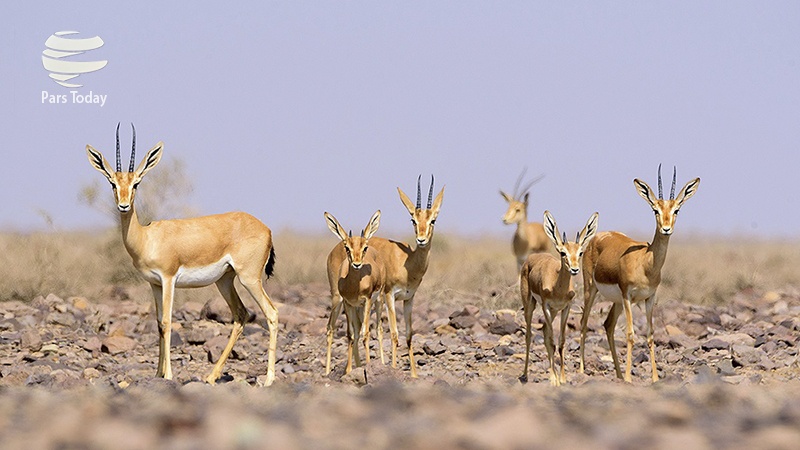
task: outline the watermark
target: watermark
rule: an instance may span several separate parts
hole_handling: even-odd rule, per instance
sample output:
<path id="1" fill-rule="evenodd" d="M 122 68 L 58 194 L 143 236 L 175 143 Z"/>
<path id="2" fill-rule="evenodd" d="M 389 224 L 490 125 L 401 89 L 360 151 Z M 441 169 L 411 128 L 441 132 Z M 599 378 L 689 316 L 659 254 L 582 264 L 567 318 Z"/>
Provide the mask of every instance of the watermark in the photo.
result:
<path id="1" fill-rule="evenodd" d="M 87 38 L 73 37 L 80 33 L 76 31 L 59 31 L 50 36 L 45 42 L 45 49 L 42 53 L 42 62 L 44 69 L 49 72 L 49 77 L 60 86 L 71 89 L 68 94 L 64 93 L 52 93 L 46 90 L 41 90 L 41 104 L 96 104 L 102 107 L 106 103 L 107 95 L 93 92 L 84 93 L 74 89 L 84 87 L 75 80 L 81 75 L 102 70 L 107 64 L 108 60 L 84 60 L 85 56 L 81 56 L 98 49 L 104 45 L 104 41 L 98 36 Z"/>

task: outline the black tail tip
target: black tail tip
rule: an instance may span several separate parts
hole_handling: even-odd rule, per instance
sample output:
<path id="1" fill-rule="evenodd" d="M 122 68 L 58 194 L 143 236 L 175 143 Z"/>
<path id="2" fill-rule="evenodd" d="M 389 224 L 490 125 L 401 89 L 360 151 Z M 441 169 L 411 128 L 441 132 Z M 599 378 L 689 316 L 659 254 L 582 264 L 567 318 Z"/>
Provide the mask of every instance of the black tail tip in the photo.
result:
<path id="1" fill-rule="evenodd" d="M 274 247 L 271 247 L 269 257 L 267 262 L 265 266 L 265 271 L 267 278 L 269 278 L 273 275 L 276 257 Z"/>

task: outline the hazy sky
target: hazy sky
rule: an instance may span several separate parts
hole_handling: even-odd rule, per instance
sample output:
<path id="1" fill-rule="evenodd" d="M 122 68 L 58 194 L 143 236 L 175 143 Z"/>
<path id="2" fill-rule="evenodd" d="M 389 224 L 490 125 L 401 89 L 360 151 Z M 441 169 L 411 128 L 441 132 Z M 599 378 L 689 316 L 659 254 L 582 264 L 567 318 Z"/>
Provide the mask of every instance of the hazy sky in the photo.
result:
<path id="1" fill-rule="evenodd" d="M 244 209 L 276 230 L 288 228 L 324 233 L 323 211 L 331 211 L 346 227 L 361 228 L 375 209 L 383 210 L 382 230 L 408 232 L 412 226 L 395 190 L 398 185 L 413 197 L 417 175 L 436 176 L 437 189 L 447 185 L 437 231 L 512 234 L 500 221 L 506 205 L 497 190 L 510 190 L 522 167 L 547 177 L 532 189 L 530 216 L 538 220 L 547 208 L 571 236 L 595 210 L 600 212 L 600 229 L 616 229 L 649 238 L 655 225 L 652 214 L 631 183 L 636 176 L 655 186 L 657 164 L 664 163 L 666 180 L 677 164 L 679 189 L 693 176 L 702 178 L 697 195 L 684 206 L 675 235 L 692 233 L 797 237 L 800 212 L 795 195 L 800 154 L 800 3 L 796 2 L 367 2 L 260 2 L 247 6 L 194 2 L 5 2 L 0 8 L 0 55 L 3 169 L 0 184 L 0 229 L 25 230 L 45 227 L 39 211 L 46 211 L 59 229 L 111 226 L 111 219 L 77 201 L 80 187 L 102 176 L 88 164 L 84 148 L 89 143 L 113 159 L 115 125 L 121 121 L 123 161 L 130 146 L 130 121 L 136 124 L 139 155 L 163 139 L 165 156 L 183 159 L 196 188 L 190 200 L 203 214 Z M 75 79 L 84 86 L 73 90 L 54 83 L 42 65 L 42 52 L 51 33 L 76 30 L 81 38 L 100 36 L 106 45 L 73 60 L 108 60 L 107 67 Z M 107 95 L 105 105 L 72 104 L 71 91 Z M 42 92 L 67 96 L 68 104 L 42 102 Z"/>

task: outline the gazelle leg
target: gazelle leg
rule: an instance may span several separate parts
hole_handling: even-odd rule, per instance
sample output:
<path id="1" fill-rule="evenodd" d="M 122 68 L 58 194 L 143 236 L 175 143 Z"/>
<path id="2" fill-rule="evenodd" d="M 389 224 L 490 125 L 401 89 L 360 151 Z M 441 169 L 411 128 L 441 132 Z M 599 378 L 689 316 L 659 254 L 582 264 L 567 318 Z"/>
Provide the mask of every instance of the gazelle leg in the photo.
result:
<path id="1" fill-rule="evenodd" d="M 648 330 L 647 331 L 647 340 L 649 348 L 652 374 L 652 382 L 658 382 L 658 375 L 655 358 L 655 349 L 653 331 L 654 333 L 653 322 L 653 312 L 655 304 L 655 294 L 649 298 L 645 302 L 646 314 Z"/>
<path id="2" fill-rule="evenodd" d="M 371 296 L 367 296 L 364 303 L 363 319 L 360 330 L 361 336 L 363 340 L 363 344 L 365 351 L 365 363 L 368 365 L 370 361 L 369 340 L 370 335 L 369 330 L 369 321 L 371 310 L 372 303 Z"/>
<path id="3" fill-rule="evenodd" d="M 384 366 L 386 363 L 385 358 L 383 350 L 383 339 L 382 316 L 382 311 L 385 301 L 383 292 L 379 292 L 377 298 L 375 311 L 376 315 L 376 335 L 378 342 L 378 351 L 380 356 L 381 362 Z"/>
<path id="4" fill-rule="evenodd" d="M 584 303 L 581 320 L 581 329 L 579 351 L 580 361 L 580 365 L 579 369 L 580 373 L 585 373 L 585 340 L 588 329 L 588 322 L 591 310 L 598 291 L 594 283 L 585 280 L 584 287 Z"/>
<path id="5" fill-rule="evenodd" d="M 349 374 L 352 370 L 353 366 L 353 359 L 358 358 L 357 347 L 354 345 L 356 338 L 353 333 L 348 333 L 348 346 L 347 361 L 345 370 L 345 374 Z M 352 330 L 357 329 L 353 323 L 357 314 L 356 308 L 349 305 L 345 304 L 344 308 L 347 322 L 348 322 L 348 328 Z"/>
<path id="6" fill-rule="evenodd" d="M 560 370 L 560 383 L 562 384 L 566 382 L 565 373 L 565 352 L 566 328 L 569 315 L 570 311 L 570 307 L 568 304 L 561 312 L 560 334 L 559 339 L 559 348 Z"/>
<path id="7" fill-rule="evenodd" d="M 332 302 L 331 311 L 327 326 L 327 347 L 326 358 L 325 375 L 330 374 L 331 368 L 331 357 L 333 338 L 338 317 L 341 313 L 342 309 L 342 297 L 338 295 L 332 298 Z"/>
<path id="8" fill-rule="evenodd" d="M 233 318 L 233 325 L 230 337 L 218 360 L 205 380 L 210 384 L 215 384 L 217 379 L 221 376 L 223 368 L 230 354 L 235 343 L 241 335 L 243 331 L 243 327 L 247 317 L 247 312 L 235 289 L 233 281 L 235 276 L 235 272 L 229 272 L 222 277 L 216 284 L 220 292 L 231 310 Z"/>
<path id="9" fill-rule="evenodd" d="M 548 371 L 550 384 L 557 387 L 560 383 L 555 371 L 554 340 L 553 335 L 552 312 L 546 300 L 543 300 L 542 305 L 542 310 L 545 320 L 544 326 L 543 328 L 544 342 L 548 355 L 549 367 Z"/>
<path id="10" fill-rule="evenodd" d="M 173 376 L 171 369 L 170 353 L 171 339 L 171 326 L 175 281 L 175 277 L 166 277 L 162 279 L 162 286 L 151 284 L 156 304 L 157 322 L 159 333 L 159 362 L 156 376 L 171 380 Z"/>
<path id="11" fill-rule="evenodd" d="M 627 347 L 625 381 L 631 383 L 632 354 L 634 338 L 634 334 L 632 316 L 632 308 L 630 299 L 626 296 L 623 300 L 624 310 L 626 318 L 626 331 Z"/>
<path id="12" fill-rule="evenodd" d="M 528 380 L 528 375 L 530 355 L 532 313 L 535 308 L 535 300 L 531 297 L 529 289 L 529 283 L 526 276 L 522 276 L 520 279 L 520 293 L 523 306 L 524 314 L 526 325 L 526 330 L 525 339 L 526 349 L 524 369 L 522 374 L 518 379 L 525 384 Z"/>
<path id="13" fill-rule="evenodd" d="M 412 378 L 418 378 L 412 345 L 413 330 L 412 323 L 412 311 L 414 296 L 404 301 L 404 318 L 406 330 L 406 338 L 409 355 L 410 369 Z"/>
<path id="14" fill-rule="evenodd" d="M 274 382 L 275 376 L 275 369 L 277 346 L 278 320 L 278 311 L 265 291 L 262 282 L 261 276 L 263 269 L 262 265 L 257 273 L 247 276 L 241 273 L 238 274 L 240 282 L 254 299 L 265 316 L 269 327 L 269 336 L 267 379 L 264 385 L 269 386 Z"/>
<path id="15" fill-rule="evenodd" d="M 621 313 L 623 308 L 621 304 L 614 302 L 604 323 L 604 327 L 606 331 L 607 338 L 615 369 L 616 376 L 621 379 L 623 378 L 616 349 L 616 345 L 614 337 L 617 320 Z"/>
<path id="16" fill-rule="evenodd" d="M 399 338 L 397 325 L 397 321 L 395 300 L 395 296 L 393 292 L 390 292 L 385 294 L 389 324 L 392 349 L 391 351 L 392 367 L 397 369 L 397 351 Z"/>

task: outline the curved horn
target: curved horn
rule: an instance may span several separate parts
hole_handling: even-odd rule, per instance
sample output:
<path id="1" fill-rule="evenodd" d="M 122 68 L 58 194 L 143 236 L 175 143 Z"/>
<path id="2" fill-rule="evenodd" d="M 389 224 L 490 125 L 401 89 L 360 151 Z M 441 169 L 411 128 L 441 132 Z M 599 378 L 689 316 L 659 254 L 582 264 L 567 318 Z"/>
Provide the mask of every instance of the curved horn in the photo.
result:
<path id="1" fill-rule="evenodd" d="M 661 164 L 659 164 L 658 171 L 658 189 L 659 199 L 663 199 L 662 185 L 661 172 Z"/>
<path id="2" fill-rule="evenodd" d="M 427 209 L 430 210 L 432 206 L 433 195 L 434 189 L 434 178 L 433 173 L 431 177 L 431 182 L 429 192 L 427 205 Z"/>
<path id="3" fill-rule="evenodd" d="M 580 243 L 580 237 L 581 233 L 579 230 L 576 235 L 576 243 Z"/>
<path id="4" fill-rule="evenodd" d="M 131 122 L 133 135 L 132 136 L 132 147 L 131 158 L 129 168 L 129 172 L 134 172 L 135 156 L 136 135 L 134 126 Z"/>
<path id="5" fill-rule="evenodd" d="M 418 178 L 417 189 L 416 209 L 421 209 L 421 186 L 420 188 L 421 173 Z"/>
<path id="6" fill-rule="evenodd" d="M 676 184 L 676 168 L 674 165 L 673 177 L 670 195 L 670 200 L 674 200 Z"/>
<path id="7" fill-rule="evenodd" d="M 518 190 L 521 183 L 527 170 L 527 166 L 525 166 L 521 172 L 514 186 L 513 197 L 515 199 L 517 199 L 520 194 L 522 193 Z"/>
<path id="8" fill-rule="evenodd" d="M 121 172 L 121 160 L 120 153 L 119 132 L 120 123 L 119 121 L 116 130 L 116 172 Z"/>
<path id="9" fill-rule="evenodd" d="M 542 174 L 532 180 L 521 190 L 520 189 L 519 195 L 521 196 L 527 192 L 531 187 L 543 179 L 546 175 Z"/>
<path id="10" fill-rule="evenodd" d="M 562 244 L 566 244 L 568 242 L 567 239 L 566 232 L 563 232 L 562 243 Z"/>

